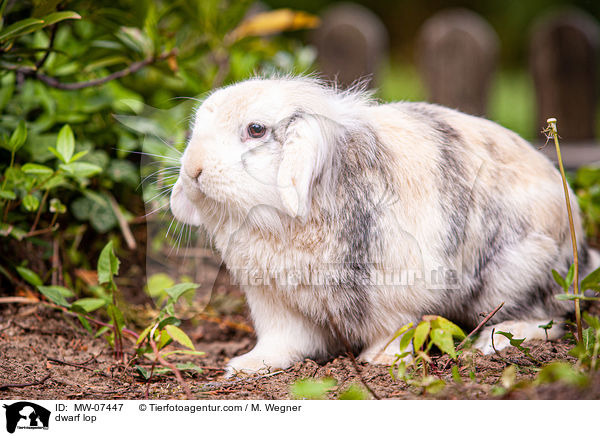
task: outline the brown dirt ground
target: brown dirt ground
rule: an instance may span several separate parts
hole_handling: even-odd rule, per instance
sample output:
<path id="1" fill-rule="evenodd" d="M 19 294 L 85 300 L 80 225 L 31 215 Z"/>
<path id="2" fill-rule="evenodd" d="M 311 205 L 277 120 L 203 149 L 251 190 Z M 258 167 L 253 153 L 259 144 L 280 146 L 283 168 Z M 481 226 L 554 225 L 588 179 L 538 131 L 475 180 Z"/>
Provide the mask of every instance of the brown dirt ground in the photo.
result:
<path id="1" fill-rule="evenodd" d="M 141 380 L 131 365 L 117 365 L 105 340 L 90 336 L 76 320 L 50 308 L 39 305 L 5 305 L 0 313 L 0 399 L 184 399 L 185 395 L 181 385 L 171 375 L 157 377 L 148 384 Z M 205 356 L 184 359 L 205 368 L 202 374 L 184 375 L 195 399 L 291 399 L 290 386 L 296 380 L 308 377 L 333 377 L 338 383 L 327 395 L 333 399 L 352 383 L 361 384 L 350 358 L 340 357 L 322 364 L 307 359 L 286 370 L 269 375 L 229 379 L 224 379 L 222 369 L 228 359 L 251 349 L 255 341 L 253 334 L 247 330 L 248 321 L 244 315 L 237 314 L 201 321 L 196 323 L 186 322 L 183 327 L 193 339 L 197 349 L 206 352 Z M 451 375 L 451 362 L 442 357 L 434 358 L 431 370 L 432 374 L 447 381 L 446 387 L 437 394 L 423 394 L 422 389 L 391 378 L 388 367 L 360 363 L 359 368 L 363 379 L 379 397 L 387 399 L 600 399 L 600 374 L 596 375 L 588 387 L 581 389 L 559 383 L 515 389 L 501 395 L 494 395 L 493 387 L 498 384 L 504 368 L 511 362 L 518 365 L 517 380 L 530 379 L 535 375 L 534 365 L 516 349 L 502 351 L 502 358 L 496 355 L 483 356 L 477 352 L 465 352 L 458 364 L 463 383 L 454 382 Z M 567 355 L 570 346 L 567 339 L 555 342 L 534 341 L 530 343 L 532 355 L 541 362 L 573 359 Z M 10 386 L 42 381 L 30 386 Z M 130 353 L 134 350 L 131 342 L 128 347 Z M 468 374 L 473 371 L 474 381 Z"/>

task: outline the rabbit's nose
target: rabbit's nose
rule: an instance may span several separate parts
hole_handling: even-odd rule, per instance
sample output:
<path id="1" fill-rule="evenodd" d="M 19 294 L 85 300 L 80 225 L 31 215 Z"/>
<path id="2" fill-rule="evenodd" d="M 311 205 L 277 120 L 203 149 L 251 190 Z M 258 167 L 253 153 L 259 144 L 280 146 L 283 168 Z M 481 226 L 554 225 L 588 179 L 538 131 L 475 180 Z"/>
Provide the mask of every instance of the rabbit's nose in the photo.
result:
<path id="1" fill-rule="evenodd" d="M 186 166 L 184 170 L 188 177 L 192 179 L 197 180 L 200 175 L 201 175 L 203 170 L 201 166 L 197 166 L 191 168 Z"/>

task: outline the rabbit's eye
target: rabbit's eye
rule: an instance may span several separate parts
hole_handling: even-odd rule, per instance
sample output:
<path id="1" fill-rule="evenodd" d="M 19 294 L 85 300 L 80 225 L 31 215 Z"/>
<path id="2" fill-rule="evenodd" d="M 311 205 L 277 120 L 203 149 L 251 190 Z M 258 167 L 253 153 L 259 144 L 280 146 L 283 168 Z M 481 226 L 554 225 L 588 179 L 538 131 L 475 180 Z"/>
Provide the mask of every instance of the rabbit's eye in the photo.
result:
<path id="1" fill-rule="evenodd" d="M 248 125 L 247 130 L 249 137 L 254 138 L 260 138 L 264 136 L 266 132 L 266 127 L 263 125 L 256 123 L 252 123 Z"/>

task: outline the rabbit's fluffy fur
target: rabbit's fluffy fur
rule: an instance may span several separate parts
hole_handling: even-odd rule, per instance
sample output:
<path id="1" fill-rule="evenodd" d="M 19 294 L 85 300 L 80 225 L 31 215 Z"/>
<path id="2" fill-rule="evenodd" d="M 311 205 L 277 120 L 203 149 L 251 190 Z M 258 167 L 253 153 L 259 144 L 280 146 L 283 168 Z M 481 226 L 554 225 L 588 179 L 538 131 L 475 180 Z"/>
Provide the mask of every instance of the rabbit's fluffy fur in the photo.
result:
<path id="1" fill-rule="evenodd" d="M 518 135 L 490 121 L 431 104 L 405 102 L 381 105 L 361 90 L 339 91 L 311 78 L 287 78 L 253 79 L 214 91 L 196 110 L 192 134 L 181 161 L 180 175 L 171 195 L 171 208 L 177 220 L 206 228 L 235 280 L 239 281 L 245 291 L 259 341 L 253 350 L 228 362 L 229 374 L 284 368 L 307 357 L 322 359 L 344 351 L 347 344 L 366 361 L 388 364 L 398 351 L 397 340 L 383 349 L 398 328 L 427 314 L 442 315 L 470 330 L 481 320 L 480 314 L 506 302 L 493 319 L 499 330 L 510 331 L 517 337 L 546 338 L 538 325 L 565 316 L 573 303 L 559 302 L 552 296 L 559 292 L 550 272 L 554 268 L 564 276 L 573 258 L 561 177 L 553 164 Z M 577 203 L 571 193 L 582 275 L 600 262 L 585 245 Z M 490 352 L 490 325 L 481 335 L 475 346 Z M 265 135 L 257 139 L 248 134 L 250 124 L 265 125 Z M 550 339 L 561 336 L 560 327 L 549 330 Z M 506 345 L 503 337 L 495 337 L 496 349 Z"/>

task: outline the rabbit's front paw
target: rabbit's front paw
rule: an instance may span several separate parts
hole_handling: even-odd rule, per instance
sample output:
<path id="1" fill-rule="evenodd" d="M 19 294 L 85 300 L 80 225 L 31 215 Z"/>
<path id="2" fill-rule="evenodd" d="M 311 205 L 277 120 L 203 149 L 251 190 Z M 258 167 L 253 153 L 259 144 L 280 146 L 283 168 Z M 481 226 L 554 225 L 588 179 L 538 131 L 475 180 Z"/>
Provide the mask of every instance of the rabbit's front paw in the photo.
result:
<path id="1" fill-rule="evenodd" d="M 282 359 L 281 356 L 273 356 L 262 353 L 256 353 L 252 351 L 241 356 L 236 357 L 230 360 L 225 369 L 227 378 L 239 375 L 267 374 L 290 366 L 291 362 L 286 359 Z"/>

